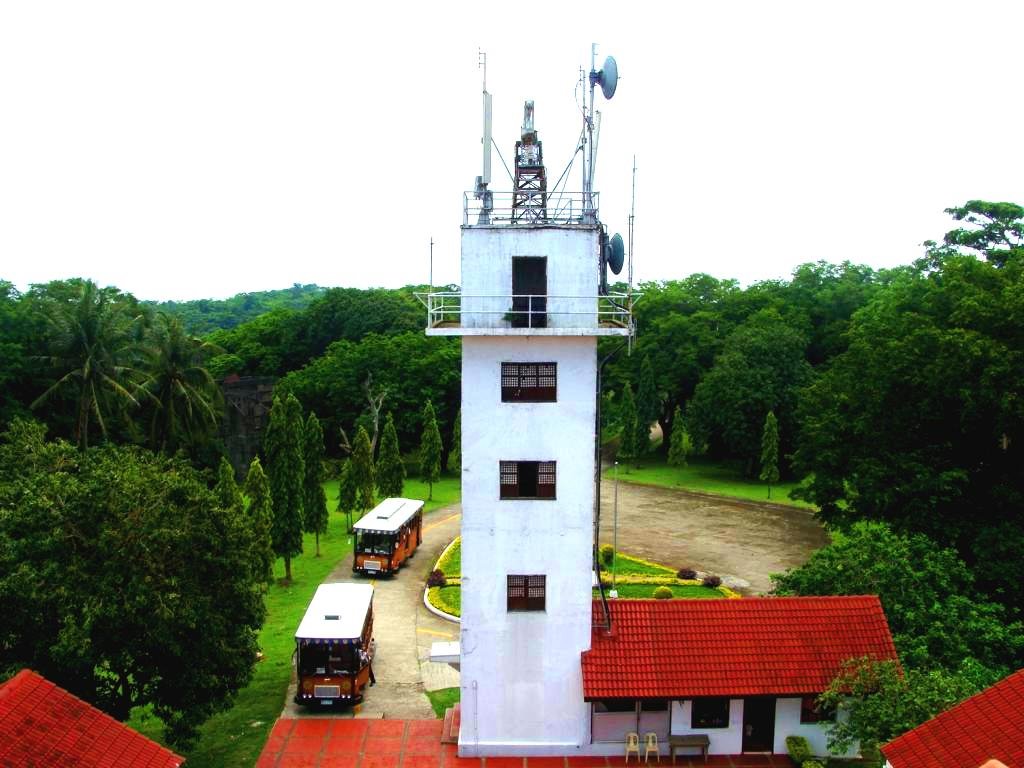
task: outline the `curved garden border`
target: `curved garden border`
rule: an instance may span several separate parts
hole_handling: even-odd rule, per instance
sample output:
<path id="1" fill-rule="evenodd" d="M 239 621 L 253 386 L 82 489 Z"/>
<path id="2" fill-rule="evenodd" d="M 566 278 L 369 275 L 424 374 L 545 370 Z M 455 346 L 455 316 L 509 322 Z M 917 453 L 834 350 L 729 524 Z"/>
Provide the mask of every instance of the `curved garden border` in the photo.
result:
<path id="1" fill-rule="evenodd" d="M 429 612 L 443 619 L 454 623 L 461 624 L 461 618 L 448 613 L 435 606 L 430 602 L 429 595 L 431 587 L 424 587 L 423 598 L 423 603 Z M 442 550 L 434 564 L 432 570 L 436 570 L 438 565 L 444 558 L 449 551 L 456 543 L 460 541 L 461 536 L 457 536 Z"/>

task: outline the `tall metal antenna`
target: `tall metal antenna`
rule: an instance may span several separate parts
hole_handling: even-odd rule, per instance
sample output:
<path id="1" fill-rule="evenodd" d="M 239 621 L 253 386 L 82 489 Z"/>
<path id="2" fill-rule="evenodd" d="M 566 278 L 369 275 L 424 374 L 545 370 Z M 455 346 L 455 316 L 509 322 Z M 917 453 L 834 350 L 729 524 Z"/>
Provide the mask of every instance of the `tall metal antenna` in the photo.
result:
<path id="1" fill-rule="evenodd" d="M 589 102 L 587 99 L 586 88 L 583 89 L 584 136 L 585 149 L 584 154 L 584 185 L 583 189 L 584 221 L 591 223 L 596 222 L 596 212 L 593 199 L 593 188 L 595 137 L 595 112 L 594 108 L 595 88 L 599 84 L 605 98 L 610 100 L 614 96 L 618 81 L 617 65 L 613 57 L 606 58 L 601 71 L 595 69 L 597 45 L 592 43 L 591 52 L 591 68 L 588 78 L 589 86 Z"/>
<path id="2" fill-rule="evenodd" d="M 482 201 L 477 224 L 490 224 L 490 215 L 493 208 L 493 194 L 488 188 L 491 178 L 492 114 L 492 96 L 488 93 L 486 84 L 487 66 L 487 58 L 486 53 L 478 48 L 478 68 L 483 70 L 482 98 L 483 114 L 482 159 L 482 174 L 476 180 L 474 196 Z"/>
<path id="3" fill-rule="evenodd" d="M 431 236 L 430 243 L 430 261 L 429 280 L 430 290 L 432 293 L 433 285 L 433 256 L 434 242 Z"/>
<path id="4" fill-rule="evenodd" d="M 635 154 L 633 159 L 632 180 L 632 192 L 631 211 L 628 222 L 629 254 L 628 285 L 628 293 L 631 293 L 633 282 L 634 258 L 634 230 L 635 208 L 636 172 L 636 158 Z"/>

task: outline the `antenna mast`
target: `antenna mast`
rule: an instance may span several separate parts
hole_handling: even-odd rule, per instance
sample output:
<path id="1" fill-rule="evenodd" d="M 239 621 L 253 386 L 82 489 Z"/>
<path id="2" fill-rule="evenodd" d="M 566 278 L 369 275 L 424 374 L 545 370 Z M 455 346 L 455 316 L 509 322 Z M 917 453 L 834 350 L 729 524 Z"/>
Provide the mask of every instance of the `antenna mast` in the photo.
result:
<path id="1" fill-rule="evenodd" d="M 595 88 L 599 84 L 605 99 L 610 100 L 614 95 L 618 81 L 617 65 L 613 57 L 606 58 L 601 71 L 595 69 L 597 45 L 592 43 L 591 52 L 591 70 L 587 79 L 589 84 L 589 103 L 585 87 L 583 95 L 583 108 L 585 127 L 583 162 L 584 175 L 583 182 L 583 220 L 587 223 L 596 223 L 597 219 L 593 196 L 594 159 L 595 147 L 595 112 L 594 108 Z M 598 132 L 600 128 L 600 113 L 597 113 L 596 125 Z"/>
<path id="2" fill-rule="evenodd" d="M 487 92 L 486 80 L 487 66 L 486 53 L 478 48 L 478 68 L 483 70 L 482 102 L 483 110 L 482 165 L 482 175 L 476 178 L 474 197 L 482 201 L 477 224 L 490 224 L 490 215 L 493 209 L 493 193 L 487 188 L 491 180 L 492 108 L 492 96 Z"/>
<path id="3" fill-rule="evenodd" d="M 632 177 L 632 189 L 631 212 L 628 221 L 629 255 L 628 284 L 628 293 L 631 294 L 633 282 L 634 258 L 634 230 L 635 208 L 636 170 L 636 158 L 634 154 L 633 162 Z"/>

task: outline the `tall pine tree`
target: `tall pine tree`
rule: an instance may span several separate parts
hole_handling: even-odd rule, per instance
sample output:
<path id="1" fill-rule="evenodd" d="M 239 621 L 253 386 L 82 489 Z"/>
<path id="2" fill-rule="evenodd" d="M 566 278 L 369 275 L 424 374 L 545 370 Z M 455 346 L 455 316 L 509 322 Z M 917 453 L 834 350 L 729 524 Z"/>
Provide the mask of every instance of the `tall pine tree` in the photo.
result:
<path id="1" fill-rule="evenodd" d="M 675 407 L 671 429 L 670 445 L 667 460 L 669 465 L 683 468 L 687 466 L 689 456 L 692 452 L 692 443 L 683 420 L 680 407 Z"/>
<path id="2" fill-rule="evenodd" d="M 302 552 L 304 464 L 303 455 L 304 430 L 300 404 L 293 394 L 289 394 L 284 401 L 276 396 L 271 409 L 269 424 L 264 440 L 264 451 L 267 457 L 269 473 L 269 481 L 273 505 L 272 539 L 274 551 L 285 560 L 285 581 L 291 582 L 291 558 Z"/>
<path id="3" fill-rule="evenodd" d="M 448 457 L 447 466 L 449 471 L 454 473 L 461 471 L 461 410 L 459 410 L 456 417 L 453 429 L 452 440 Z"/>
<path id="4" fill-rule="evenodd" d="M 420 472 L 422 481 L 428 483 L 428 500 L 432 499 L 432 485 L 440 479 L 440 473 L 442 445 L 434 409 L 429 399 L 424 407 L 422 421 L 423 428 L 420 447 Z"/>
<path id="5" fill-rule="evenodd" d="M 329 517 L 325 492 L 322 486 L 324 447 L 322 426 L 312 410 L 306 420 L 304 431 L 304 497 L 303 510 L 304 530 L 308 533 L 314 533 L 316 545 L 316 556 L 320 557 L 319 536 L 327 531 Z"/>
<path id="6" fill-rule="evenodd" d="M 386 417 L 385 425 L 382 435 L 378 459 L 376 466 L 376 481 L 377 487 L 382 497 L 401 497 L 406 471 L 400 453 L 399 444 L 392 414 L 389 412 Z"/>
<path id="7" fill-rule="evenodd" d="M 650 427 L 657 419 L 661 410 L 661 404 L 656 385 L 654 373 L 649 357 L 645 354 L 642 359 L 638 389 L 636 393 L 637 431 L 637 458 L 646 454 L 650 446 Z"/>
<path id="8" fill-rule="evenodd" d="M 374 493 L 375 479 L 375 471 L 370 440 L 369 436 L 364 427 L 360 426 L 357 432 L 352 455 L 350 459 L 350 472 L 356 489 L 355 510 L 362 512 L 372 509 L 375 503 Z"/>
<path id="9" fill-rule="evenodd" d="M 761 444 L 761 455 L 760 460 L 761 466 L 760 479 L 768 483 L 768 498 L 771 498 L 771 485 L 777 483 L 780 477 L 778 462 L 779 456 L 779 436 L 778 423 L 773 411 L 769 411 L 766 417 L 763 430 Z"/>
<path id="10" fill-rule="evenodd" d="M 634 462 L 638 456 L 637 433 L 637 424 L 638 420 L 636 406 L 631 386 L 627 382 L 623 391 L 620 412 L 622 423 L 621 441 L 617 455 L 617 459 L 623 462 L 628 470 L 630 462 Z"/>
<path id="11" fill-rule="evenodd" d="M 218 468 L 218 478 L 214 491 L 222 508 L 240 511 L 244 510 L 244 503 L 241 492 L 235 480 L 234 471 L 226 457 L 222 456 Z"/>
<path id="12" fill-rule="evenodd" d="M 346 459 L 339 475 L 337 510 L 345 514 L 347 523 L 347 532 L 353 532 L 353 521 L 352 517 L 356 507 L 358 491 L 351 459 Z"/>
<path id="13" fill-rule="evenodd" d="M 272 500 L 269 482 L 257 456 L 251 462 L 245 482 L 245 494 L 249 500 L 248 512 L 249 524 L 253 533 L 253 548 L 252 553 L 253 569 L 257 579 L 265 583 L 270 583 L 273 578 L 273 566 L 275 559 L 272 537 L 273 517 Z"/>

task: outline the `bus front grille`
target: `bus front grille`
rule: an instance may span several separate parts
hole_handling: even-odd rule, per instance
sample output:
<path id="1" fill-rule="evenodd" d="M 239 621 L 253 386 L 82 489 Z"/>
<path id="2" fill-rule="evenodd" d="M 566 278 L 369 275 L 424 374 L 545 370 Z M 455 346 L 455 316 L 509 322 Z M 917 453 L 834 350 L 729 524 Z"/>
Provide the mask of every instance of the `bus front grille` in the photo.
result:
<path id="1" fill-rule="evenodd" d="M 316 685 L 314 689 L 314 696 L 317 698 L 336 698 L 340 696 L 341 690 L 339 685 Z"/>

